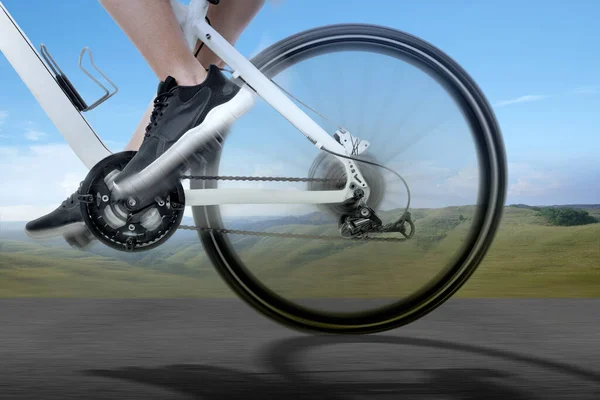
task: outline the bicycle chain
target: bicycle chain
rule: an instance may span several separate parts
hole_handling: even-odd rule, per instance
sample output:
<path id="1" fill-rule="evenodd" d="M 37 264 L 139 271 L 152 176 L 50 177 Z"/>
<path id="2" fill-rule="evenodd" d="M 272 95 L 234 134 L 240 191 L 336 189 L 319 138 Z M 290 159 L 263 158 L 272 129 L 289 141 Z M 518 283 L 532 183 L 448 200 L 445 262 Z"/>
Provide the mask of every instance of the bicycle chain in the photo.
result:
<path id="1" fill-rule="evenodd" d="M 187 225 L 180 225 L 177 229 L 186 230 L 193 230 L 203 232 L 211 232 L 251 236 L 308 239 L 339 241 L 366 241 L 389 242 L 403 242 L 407 238 L 392 238 L 388 237 L 384 238 L 366 236 L 364 235 L 350 238 L 338 236 L 324 235 L 307 235 L 286 233 L 264 232 L 257 231 L 202 227 Z M 260 181 L 283 182 L 332 182 L 345 183 L 345 180 L 341 179 L 313 178 L 277 177 L 262 177 L 240 176 L 212 176 L 182 175 L 179 179 L 198 180 L 215 180 L 238 181 Z"/>

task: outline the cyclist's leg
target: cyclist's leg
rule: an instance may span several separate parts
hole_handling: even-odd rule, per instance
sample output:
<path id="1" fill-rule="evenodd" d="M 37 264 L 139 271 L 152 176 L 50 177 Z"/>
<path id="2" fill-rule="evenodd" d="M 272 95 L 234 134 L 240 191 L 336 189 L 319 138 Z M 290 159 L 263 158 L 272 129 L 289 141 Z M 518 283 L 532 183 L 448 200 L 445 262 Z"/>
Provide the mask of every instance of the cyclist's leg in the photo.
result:
<path id="1" fill-rule="evenodd" d="M 169 76 L 173 76 L 181 85 L 193 86 L 201 83 L 206 77 L 205 69 L 197 63 L 187 46 L 173 11 L 169 0 L 99 0 L 104 8 L 134 44 L 161 82 Z"/>
<path id="2" fill-rule="evenodd" d="M 237 101 L 232 101 L 241 89 L 231 81 L 214 65 L 204 66 L 197 61 L 187 46 L 171 6 L 170 0 L 157 0 L 152 3 L 142 0 L 101 0 L 102 4 L 126 33 L 146 59 L 161 81 L 159 85 L 153 111 L 141 144 L 136 154 L 115 180 L 113 186 L 117 190 L 123 188 L 122 184 L 148 166 L 185 135 L 206 122 L 203 134 L 217 134 L 221 120 L 214 116 L 208 119 L 211 111 L 217 108 L 229 115 L 241 115 L 252 105 L 252 97 L 243 91 Z M 137 194 L 140 202 L 151 201 L 155 196 L 168 189 L 174 180 L 166 177 L 143 188 L 144 193 Z M 243 2 L 229 0 L 230 4 L 227 11 L 233 16 L 244 15 L 243 21 L 248 20 L 247 10 L 253 10 L 246 7 L 239 13 L 235 11 Z M 171 171 L 175 176 L 184 170 L 177 167 Z M 167 23 L 156 23 L 156 19 L 166 19 Z M 148 25 L 152 27 L 150 35 L 146 32 Z M 216 7 L 224 7 L 221 3 Z M 210 140 L 206 135 L 204 140 Z M 235 30 L 229 29 L 235 34 Z"/>
<path id="3" fill-rule="evenodd" d="M 218 6 L 210 5 L 207 16 L 212 27 L 230 43 L 234 46 L 241 34 L 263 6 L 266 0 L 222 0 Z M 124 150 L 138 150 L 144 137 L 145 129 L 149 122 L 151 113 L 153 109 L 153 104 L 151 103 L 142 117 L 131 138 Z M 203 46 L 197 56 L 197 59 L 203 67 L 213 64 L 224 68 L 224 64 L 208 47 Z M 194 51 L 195 54 L 201 42 L 198 42 Z"/>
<path id="4" fill-rule="evenodd" d="M 211 5 L 207 15 L 211 25 L 231 44 L 235 45 L 239 37 L 253 19 L 264 4 L 266 0 L 246 0 L 242 1 L 236 0 L 222 0 L 218 6 Z M 224 63 L 207 47 L 203 46 L 198 55 L 198 59 L 203 66 L 213 64 L 221 67 L 225 67 Z M 198 42 L 196 49 L 201 45 Z"/>
<path id="5" fill-rule="evenodd" d="M 221 91 L 228 84 L 222 75 L 213 69 L 207 74 L 205 66 L 218 61 L 212 52 L 203 49 L 196 60 L 186 44 L 171 7 L 169 0 L 99 0 L 136 46 L 160 80 L 159 92 L 166 93 L 171 92 L 176 99 L 168 117 L 171 121 L 179 119 L 179 125 L 196 126 L 201 123 L 208 110 L 204 110 L 202 120 L 186 121 L 189 115 L 178 115 L 177 109 L 192 109 L 196 111 L 207 104 L 207 99 L 199 93 L 204 85 L 210 85 L 213 93 Z M 84 234 L 84 224 L 79 209 L 79 203 L 75 192 L 53 212 L 28 223 L 25 230 L 28 235 L 35 238 L 41 238 L 59 235 L 69 236 Z M 233 44 L 264 3 L 264 0 L 249 0 L 242 2 L 231 0 L 223 0 L 217 7 L 211 6 L 209 17 L 214 28 Z M 152 106 L 145 114 L 126 150 L 139 150 L 143 142 L 153 109 Z M 158 152 L 156 142 L 175 141 L 186 132 L 176 132 L 173 137 L 173 130 L 160 125 L 155 135 L 164 129 L 171 137 L 163 138 L 149 138 L 146 147 L 146 155 L 151 154 L 155 157 Z M 225 102 L 235 95 L 235 91 L 230 91 L 234 93 L 230 97 L 221 94 L 220 103 Z M 138 166 L 148 164 L 153 157 L 146 156 Z"/>

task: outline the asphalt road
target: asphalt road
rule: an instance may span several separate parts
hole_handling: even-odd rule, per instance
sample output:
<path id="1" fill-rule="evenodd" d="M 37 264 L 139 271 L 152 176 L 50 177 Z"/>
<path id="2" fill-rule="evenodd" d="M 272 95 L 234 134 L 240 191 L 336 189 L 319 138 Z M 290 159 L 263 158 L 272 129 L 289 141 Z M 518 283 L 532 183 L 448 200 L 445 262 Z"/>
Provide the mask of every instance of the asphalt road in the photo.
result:
<path id="1" fill-rule="evenodd" d="M 384 334 L 356 337 L 312 336 L 291 331 L 264 318 L 237 300 L 0 300 L 0 399 L 185 399 L 192 398 L 221 400 L 236 399 L 489 399 L 600 399 L 600 337 L 598 333 L 600 300 L 452 300 L 430 315 L 408 326 Z"/>

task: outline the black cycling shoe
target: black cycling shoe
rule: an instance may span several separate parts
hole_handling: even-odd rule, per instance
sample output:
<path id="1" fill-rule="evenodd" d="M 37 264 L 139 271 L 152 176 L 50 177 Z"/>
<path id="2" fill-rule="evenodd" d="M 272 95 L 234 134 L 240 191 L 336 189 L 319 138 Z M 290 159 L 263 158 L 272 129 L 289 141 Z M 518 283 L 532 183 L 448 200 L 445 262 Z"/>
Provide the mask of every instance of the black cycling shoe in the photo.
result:
<path id="1" fill-rule="evenodd" d="M 233 99 L 241 89 L 223 74 L 217 66 L 210 65 L 207 76 L 204 82 L 195 86 L 179 86 L 174 78 L 170 76 L 163 82 L 159 84 L 149 125 L 146 128 L 145 137 L 138 151 L 115 180 L 115 186 L 141 171 L 157 159 L 190 130 L 202 124 L 209 112 L 216 107 L 224 104 Z M 177 183 L 177 175 L 181 175 L 191 165 L 184 165 L 172 172 L 172 176 L 166 177 L 161 181 L 161 185 L 152 188 L 152 193 L 145 193 L 145 198 L 152 198 L 159 193 L 172 189 L 173 185 Z M 216 143 L 207 143 L 206 146 L 209 150 Z M 214 141 L 223 140 L 216 136 Z M 191 159 L 186 162 L 191 163 Z"/>
<path id="2" fill-rule="evenodd" d="M 78 199 L 79 190 L 70 196 L 56 209 L 52 212 L 26 224 L 25 231 L 28 236 L 34 239 L 44 239 L 63 235 L 65 239 L 72 247 L 81 248 L 85 248 L 91 243 L 94 238 L 92 233 L 88 229 L 83 220 L 80 209 L 80 203 Z"/>

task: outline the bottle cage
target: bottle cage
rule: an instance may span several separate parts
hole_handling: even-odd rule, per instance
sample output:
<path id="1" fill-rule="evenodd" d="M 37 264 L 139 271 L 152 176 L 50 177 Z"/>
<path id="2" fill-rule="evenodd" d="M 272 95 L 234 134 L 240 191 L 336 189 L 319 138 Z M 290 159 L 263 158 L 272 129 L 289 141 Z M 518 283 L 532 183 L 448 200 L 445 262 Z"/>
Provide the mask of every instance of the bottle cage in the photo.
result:
<path id="1" fill-rule="evenodd" d="M 89 106 L 88 105 L 68 78 L 50 54 L 46 46 L 42 43 L 40 47 L 42 56 L 46 61 L 48 65 L 53 72 L 56 80 L 59 85 L 77 109 L 81 112 L 85 112 L 93 109 L 107 100 L 118 92 L 118 88 L 94 63 L 91 49 L 84 47 L 81 52 L 79 58 L 79 68 L 102 89 L 105 93 L 102 97 Z M 82 63 L 84 53 L 89 50 L 89 57 L 92 65 L 114 89 L 112 92 L 110 91 L 84 68 Z"/>

